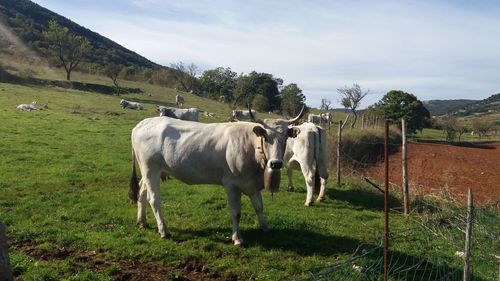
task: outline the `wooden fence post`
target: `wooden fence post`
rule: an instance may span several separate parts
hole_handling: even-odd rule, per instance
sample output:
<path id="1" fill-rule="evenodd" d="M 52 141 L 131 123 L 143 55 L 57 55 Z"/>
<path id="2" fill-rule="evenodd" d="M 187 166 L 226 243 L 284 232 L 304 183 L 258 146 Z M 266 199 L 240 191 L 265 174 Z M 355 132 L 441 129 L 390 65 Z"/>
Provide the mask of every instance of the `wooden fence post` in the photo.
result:
<path id="1" fill-rule="evenodd" d="M 343 125 L 342 124 L 342 120 L 339 120 L 338 134 L 337 153 L 336 171 L 337 173 L 337 186 L 340 186 L 341 182 L 340 168 L 341 168 L 340 160 L 341 154 L 341 147 L 342 129 Z"/>
<path id="2" fill-rule="evenodd" d="M 408 177 L 407 156 L 407 143 L 406 126 L 406 122 L 404 118 L 400 121 L 402 121 L 402 178 L 403 200 L 403 205 L 404 215 L 408 215 L 409 213 L 409 190 Z"/>
<path id="3" fill-rule="evenodd" d="M 470 281 L 470 271 L 471 253 L 472 239 L 473 215 L 474 210 L 472 189 L 470 187 L 468 193 L 467 216 L 467 223 L 465 237 L 465 241 L 464 262 L 464 266 L 463 281 Z"/>

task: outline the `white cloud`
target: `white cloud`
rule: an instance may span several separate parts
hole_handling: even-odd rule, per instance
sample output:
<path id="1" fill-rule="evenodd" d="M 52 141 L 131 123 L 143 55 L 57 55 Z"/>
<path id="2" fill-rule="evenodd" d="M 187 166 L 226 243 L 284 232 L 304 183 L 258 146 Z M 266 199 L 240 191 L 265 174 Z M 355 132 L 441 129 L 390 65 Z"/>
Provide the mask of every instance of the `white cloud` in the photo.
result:
<path id="1" fill-rule="evenodd" d="M 322 98 L 326 97 L 336 102 L 336 89 L 345 85 L 360 84 L 363 89 L 370 89 L 372 94 L 365 99 L 364 107 L 375 102 L 391 89 L 399 89 L 411 92 L 422 100 L 438 98 L 472 98 L 481 99 L 499 91 L 500 83 L 495 74 L 500 61 L 498 54 L 500 47 L 500 19 L 492 7 L 459 6 L 453 2 L 421 1 L 416 2 L 378 1 L 225 1 L 185 1 L 129 0 L 130 6 L 125 5 L 119 10 L 97 10 L 90 4 L 77 11 L 69 10 L 66 15 L 87 27 L 158 63 L 166 65 L 179 61 L 190 62 L 208 68 L 219 66 L 229 67 L 238 72 L 267 72 L 284 79 L 286 83 L 297 83 L 303 90 L 310 105 L 318 106 Z M 45 0 L 57 6 L 58 0 Z"/>

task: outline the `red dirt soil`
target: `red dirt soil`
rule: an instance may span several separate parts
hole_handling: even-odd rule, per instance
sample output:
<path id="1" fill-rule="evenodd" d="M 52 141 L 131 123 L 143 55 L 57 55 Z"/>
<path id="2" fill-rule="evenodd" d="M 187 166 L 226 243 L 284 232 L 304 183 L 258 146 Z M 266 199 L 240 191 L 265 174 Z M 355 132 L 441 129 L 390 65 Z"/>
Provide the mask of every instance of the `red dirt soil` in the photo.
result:
<path id="1" fill-rule="evenodd" d="M 460 204 L 467 204 L 467 190 L 472 187 L 474 202 L 482 205 L 500 201 L 500 144 L 496 143 L 478 144 L 468 147 L 441 144 L 419 143 L 408 143 L 408 176 L 410 195 L 411 199 L 416 194 L 430 194 L 441 196 L 450 193 Z M 402 186 L 402 157 L 401 148 L 399 151 L 389 156 L 389 178 L 390 184 L 400 187 Z M 363 171 L 364 176 L 382 183 L 384 182 L 384 164 L 380 163 L 375 166 Z"/>

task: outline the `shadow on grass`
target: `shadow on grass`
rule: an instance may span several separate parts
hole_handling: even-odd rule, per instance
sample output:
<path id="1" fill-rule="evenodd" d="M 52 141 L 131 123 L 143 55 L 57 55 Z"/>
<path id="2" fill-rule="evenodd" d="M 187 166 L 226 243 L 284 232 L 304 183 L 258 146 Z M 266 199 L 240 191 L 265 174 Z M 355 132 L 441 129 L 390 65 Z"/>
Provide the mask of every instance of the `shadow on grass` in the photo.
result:
<path id="1" fill-rule="evenodd" d="M 148 104 L 155 105 L 172 107 L 176 107 L 176 103 L 174 102 L 168 102 L 151 99 L 143 99 L 134 97 L 130 97 L 125 100 L 136 102 L 138 102 L 144 104 Z"/>
<path id="2" fill-rule="evenodd" d="M 334 200 L 338 200 L 348 202 L 349 204 L 371 210 L 380 211 L 384 211 L 384 195 L 380 192 L 374 188 L 372 192 L 368 190 L 359 188 L 355 189 L 335 189 L 331 188 L 327 190 L 327 197 Z M 401 206 L 400 200 L 389 193 L 389 208 Z"/>
<path id="3" fill-rule="evenodd" d="M 73 81 L 51 80 L 42 79 L 31 77 L 22 77 L 11 74 L 5 71 L 0 71 L 0 82 L 10 83 L 17 84 L 25 86 L 49 86 L 92 92 L 108 95 L 127 94 L 134 94 L 142 93 L 142 89 L 136 88 L 120 87 L 119 91 L 113 86 L 109 86 L 100 84 L 77 82 Z"/>

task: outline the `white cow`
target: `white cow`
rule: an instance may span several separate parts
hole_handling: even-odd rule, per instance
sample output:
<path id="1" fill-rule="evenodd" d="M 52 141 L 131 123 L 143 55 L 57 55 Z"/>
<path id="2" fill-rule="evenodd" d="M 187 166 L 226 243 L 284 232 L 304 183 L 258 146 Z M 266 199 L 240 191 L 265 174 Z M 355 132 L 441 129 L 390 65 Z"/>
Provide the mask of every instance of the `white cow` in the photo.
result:
<path id="1" fill-rule="evenodd" d="M 131 109 L 138 110 L 142 110 L 144 109 L 142 105 L 143 104 L 141 104 L 137 102 L 128 101 L 123 99 L 121 99 L 120 104 L 124 110 L 126 108 Z"/>
<path id="2" fill-rule="evenodd" d="M 34 101 L 30 104 L 21 104 L 16 107 L 18 110 L 27 111 L 35 110 L 37 109 L 36 107 L 37 103 L 38 102 Z"/>
<path id="3" fill-rule="evenodd" d="M 158 106 L 157 112 L 158 111 L 160 115 L 160 116 L 164 116 L 178 119 L 190 121 L 194 121 L 198 122 L 199 120 L 199 111 L 197 108 L 193 108 L 183 109 L 171 107 Z"/>
<path id="4" fill-rule="evenodd" d="M 321 123 L 321 115 L 313 114 L 308 114 L 308 122 L 313 123 Z"/>
<path id="5" fill-rule="evenodd" d="M 266 119 L 258 124 L 249 122 L 221 123 L 196 123 L 170 118 L 156 117 L 143 120 L 133 129 L 131 137 L 133 166 L 129 194 L 129 198 L 138 204 L 137 223 L 141 226 L 146 226 L 146 214 L 145 203 L 149 201 L 155 217 L 159 233 L 163 238 L 170 234 L 163 217 L 160 196 L 160 178 L 162 174 L 168 174 L 187 184 L 216 184 L 223 185 L 227 195 L 232 225 L 232 240 L 236 246 L 243 242 L 240 232 L 239 225 L 241 213 L 241 193 L 249 196 L 258 218 L 261 229 L 266 231 L 268 227 L 264 216 L 261 192 L 265 184 L 264 179 L 277 172 L 282 168 L 286 141 L 288 137 L 296 137 L 301 130 L 288 127 L 299 119 L 300 115 L 291 120 Z M 136 171 L 136 161 L 142 174 L 142 179 L 138 182 Z"/>
<path id="6" fill-rule="evenodd" d="M 288 138 L 284 160 L 287 167 L 288 177 L 288 190 L 292 191 L 294 187 L 292 181 L 292 169 L 301 170 L 305 180 L 307 191 L 305 206 L 309 206 L 313 204 L 313 193 L 315 187 L 320 187 L 317 203 L 325 199 L 326 185 L 326 181 L 329 176 L 328 172 L 327 151 L 327 133 L 324 129 L 312 123 L 307 122 L 297 127 L 301 132 L 296 139 Z"/>
<path id="7" fill-rule="evenodd" d="M 332 116 L 331 112 L 326 112 L 328 113 L 321 113 L 320 115 L 322 123 L 324 123 L 330 125 L 333 120 L 333 116 Z"/>
<path id="8" fill-rule="evenodd" d="M 253 119 L 252 118 L 249 111 L 247 110 L 233 110 L 232 113 L 231 118 L 236 121 L 247 120 Z M 254 118 L 256 118 L 257 113 L 256 111 L 252 109 L 251 112 Z"/>
<path id="9" fill-rule="evenodd" d="M 178 96 L 177 94 L 175 98 L 176 100 L 176 104 L 177 106 L 182 108 L 184 104 L 185 100 L 184 102 L 184 98 L 183 96 L 178 94 Z"/>

